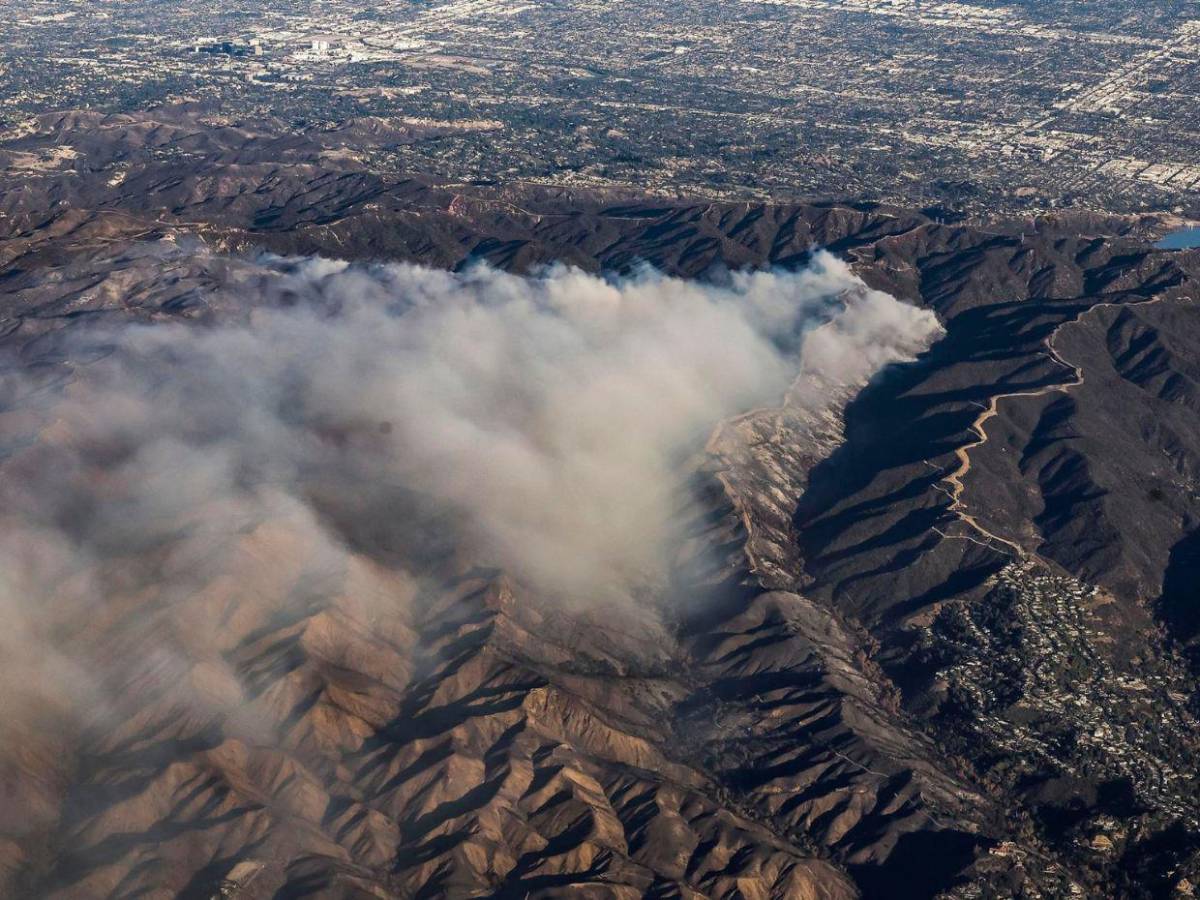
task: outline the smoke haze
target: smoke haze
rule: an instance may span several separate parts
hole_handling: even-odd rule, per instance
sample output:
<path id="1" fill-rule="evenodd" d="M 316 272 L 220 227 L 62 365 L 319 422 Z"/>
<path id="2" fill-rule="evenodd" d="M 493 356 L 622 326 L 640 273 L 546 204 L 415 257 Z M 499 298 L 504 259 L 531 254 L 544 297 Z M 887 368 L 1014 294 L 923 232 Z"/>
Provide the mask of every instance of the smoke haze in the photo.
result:
<path id="1" fill-rule="evenodd" d="M 71 340 L 69 356 L 85 360 L 38 424 L 37 448 L 13 459 L 0 538 L 0 589 L 16 623 L 2 649 L 15 653 L 45 644 L 39 609 L 76 609 L 90 619 L 111 596 L 154 587 L 164 607 L 210 583 L 227 538 L 274 520 L 288 521 L 304 559 L 303 590 L 318 596 L 324 578 L 359 553 L 420 576 L 461 558 L 504 569 L 548 599 L 568 606 L 598 602 L 621 603 L 658 580 L 679 499 L 680 467 L 721 419 L 759 405 L 776 404 L 802 368 L 837 382 L 860 382 L 885 364 L 923 349 L 939 330 L 934 316 L 867 288 L 836 258 L 820 253 L 803 272 L 735 273 L 718 285 L 677 280 L 649 270 L 616 280 L 558 267 L 524 278 L 480 266 L 459 275 L 412 266 L 358 266 L 324 260 L 261 260 L 237 289 L 250 316 L 236 324 L 128 326 Z M 271 560 L 267 555 L 240 575 L 239 590 L 267 591 Z M 31 381 L 14 392 L 44 399 L 47 392 Z M 43 665 L 72 671 L 38 649 Z"/>

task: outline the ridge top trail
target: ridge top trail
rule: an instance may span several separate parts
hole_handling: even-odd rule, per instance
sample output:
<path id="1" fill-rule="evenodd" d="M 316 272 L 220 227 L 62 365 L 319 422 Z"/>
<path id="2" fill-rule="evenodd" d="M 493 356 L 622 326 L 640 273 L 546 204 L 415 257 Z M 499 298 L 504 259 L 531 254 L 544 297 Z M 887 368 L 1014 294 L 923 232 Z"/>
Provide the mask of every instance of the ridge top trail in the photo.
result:
<path id="1" fill-rule="evenodd" d="M 995 533 L 980 523 L 977 516 L 967 511 L 965 477 L 972 471 L 971 452 L 988 443 L 990 439 L 986 429 L 986 423 L 1000 414 L 1000 402 L 1009 399 L 1042 397 L 1052 393 L 1068 394 L 1085 383 L 1086 377 L 1081 366 L 1075 365 L 1063 357 L 1055 346 L 1055 341 L 1061 330 L 1071 325 L 1077 324 L 1086 316 L 1099 309 L 1117 306 L 1148 306 L 1162 301 L 1166 296 L 1160 293 L 1144 300 L 1132 303 L 1102 302 L 1089 307 L 1078 315 L 1059 324 L 1043 342 L 1050 359 L 1070 372 L 1070 380 L 1029 391 L 1017 391 L 993 395 L 988 404 L 969 426 L 968 431 L 976 436 L 975 440 L 957 448 L 953 453 L 959 465 L 940 480 L 941 490 L 950 499 L 949 512 L 985 539 L 982 545 L 991 546 L 988 542 L 993 541 L 1011 550 L 1019 560 L 1027 558 L 1031 553 L 1016 542 Z M 964 535 L 949 535 L 935 528 L 943 538 L 972 540 Z"/>

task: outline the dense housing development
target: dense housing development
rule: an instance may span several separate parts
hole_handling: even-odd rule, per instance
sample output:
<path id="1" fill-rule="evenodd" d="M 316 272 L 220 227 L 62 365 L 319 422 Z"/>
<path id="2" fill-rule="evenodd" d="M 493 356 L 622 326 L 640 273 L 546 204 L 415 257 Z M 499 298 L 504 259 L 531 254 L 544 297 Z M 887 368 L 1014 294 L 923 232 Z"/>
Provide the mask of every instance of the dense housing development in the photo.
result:
<path id="1" fill-rule="evenodd" d="M 116 111 L 138 109 L 162 97 L 216 100 L 231 120 L 270 112 L 308 123 L 372 116 L 444 126 L 383 149 L 392 167 L 464 179 L 621 187 L 742 197 L 831 195 L 876 199 L 960 212 L 1038 212 L 1064 206 L 1200 211 L 1200 138 L 1194 94 L 1200 71 L 1200 10 L 1189 2 L 931 2 L 927 0 L 708 0 L 679 4 L 585 0 L 390 0 L 370 7 L 350 1 L 219 4 L 208 0 L 181 7 L 164 30 L 151 0 L 96 4 L 93 0 L 35 0 L 0 2 L 10 53 L 0 75 L 0 114 L 10 130 L 38 111 L 78 103 Z"/>
<path id="2" fill-rule="evenodd" d="M 0 900 L 1196 900 L 1200 882 L 1200 0 L 0 0 Z"/>

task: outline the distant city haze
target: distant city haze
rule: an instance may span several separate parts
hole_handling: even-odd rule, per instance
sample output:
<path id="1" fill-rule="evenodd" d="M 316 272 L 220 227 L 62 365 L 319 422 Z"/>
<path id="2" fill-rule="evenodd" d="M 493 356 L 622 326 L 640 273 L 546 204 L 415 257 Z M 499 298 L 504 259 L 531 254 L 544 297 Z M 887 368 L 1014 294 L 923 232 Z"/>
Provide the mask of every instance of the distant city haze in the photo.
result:
<path id="1" fill-rule="evenodd" d="M 1200 113 L 1194 101 L 1200 76 L 1200 13 L 1187 2 L 1130 3 L 1126 0 L 1015 2 L 928 0 L 707 0 L 691 3 L 493 0 L 278 2 L 239 5 L 141 0 L 100 5 L 91 0 L 2 0 L 6 44 L 0 57 L 0 124 L 12 135 L 32 116 L 79 106 L 118 113 L 186 99 L 210 104 L 212 117 L 232 123 L 273 120 L 308 133 L 358 119 L 371 138 L 330 135 L 330 151 L 397 175 L 419 172 L 459 179 L 739 197 L 866 199 L 936 209 L 941 216 L 1035 215 L 1071 206 L 1121 212 L 1178 212 L 1200 219 Z"/>

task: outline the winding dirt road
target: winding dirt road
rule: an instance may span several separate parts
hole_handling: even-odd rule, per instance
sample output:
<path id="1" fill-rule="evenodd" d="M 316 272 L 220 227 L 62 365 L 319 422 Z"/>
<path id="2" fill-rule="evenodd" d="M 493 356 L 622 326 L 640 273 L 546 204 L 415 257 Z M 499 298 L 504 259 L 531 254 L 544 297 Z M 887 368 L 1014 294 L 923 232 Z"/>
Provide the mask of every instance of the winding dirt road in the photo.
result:
<path id="1" fill-rule="evenodd" d="M 1030 391 L 1022 391 L 993 395 L 988 405 L 972 423 L 969 429 L 977 439 L 954 450 L 958 464 L 955 470 L 941 479 L 945 491 L 951 500 L 949 511 L 985 539 L 979 542 L 989 547 L 994 542 L 1010 549 L 1020 559 L 1029 554 L 1020 544 L 996 534 L 981 524 L 976 517 L 967 511 L 963 496 L 965 489 L 964 479 L 971 469 L 970 452 L 989 442 L 985 424 L 999 413 L 1000 401 L 1011 398 L 1043 396 L 1052 393 L 1067 393 L 1085 383 L 1085 377 L 1082 368 L 1071 363 L 1058 352 L 1053 343 L 1063 328 L 1080 322 L 1084 317 L 1098 309 L 1111 306 L 1142 306 L 1159 302 L 1165 298 L 1160 294 L 1145 300 L 1132 303 L 1107 302 L 1094 305 L 1056 327 L 1043 343 L 1051 359 L 1071 372 L 1071 380 Z M 976 540 L 965 535 L 949 535 L 939 531 L 944 538 Z"/>

